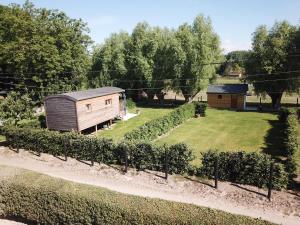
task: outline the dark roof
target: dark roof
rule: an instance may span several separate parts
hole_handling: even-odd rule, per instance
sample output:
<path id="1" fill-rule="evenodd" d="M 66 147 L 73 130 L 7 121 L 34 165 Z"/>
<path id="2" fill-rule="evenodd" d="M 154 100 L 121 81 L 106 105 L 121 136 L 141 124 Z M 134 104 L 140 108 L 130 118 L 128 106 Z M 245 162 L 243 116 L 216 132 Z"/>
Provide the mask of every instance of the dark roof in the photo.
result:
<path id="1" fill-rule="evenodd" d="M 84 91 L 80 91 L 65 93 L 57 95 L 49 96 L 45 99 L 49 98 L 54 97 L 67 97 L 73 100 L 78 101 L 93 98 L 107 95 L 124 92 L 125 90 L 115 87 L 101 87 L 101 88 L 85 90 Z"/>
<path id="2" fill-rule="evenodd" d="M 230 94 L 246 94 L 246 93 L 248 90 L 248 84 L 224 84 L 220 85 L 209 85 L 207 91 L 207 93 L 211 93 Z"/>

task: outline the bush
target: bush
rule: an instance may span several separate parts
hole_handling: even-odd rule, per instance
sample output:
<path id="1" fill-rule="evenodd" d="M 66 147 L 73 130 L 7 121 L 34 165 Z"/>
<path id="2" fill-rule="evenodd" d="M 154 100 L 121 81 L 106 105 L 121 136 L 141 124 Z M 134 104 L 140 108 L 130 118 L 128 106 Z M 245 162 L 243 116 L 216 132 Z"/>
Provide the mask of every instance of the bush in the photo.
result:
<path id="1" fill-rule="evenodd" d="M 298 121 L 300 117 L 300 108 L 293 108 L 283 107 L 279 110 L 278 117 L 279 121 L 282 122 L 286 122 L 286 121 L 288 117 L 288 116 L 294 114 L 295 116 L 296 114 Z"/>
<path id="2" fill-rule="evenodd" d="M 193 103 L 189 103 L 179 107 L 168 114 L 164 116 L 157 119 L 152 120 L 137 128 L 125 134 L 125 139 L 132 141 L 151 141 L 162 135 L 166 133 L 173 128 L 181 124 L 186 120 L 194 116 L 195 114 L 195 104 Z"/>
<path id="3" fill-rule="evenodd" d="M 272 162 L 273 163 L 271 158 L 269 155 L 258 153 L 234 152 L 224 152 L 210 151 L 203 153 L 202 166 L 199 172 L 203 175 L 210 177 L 214 177 L 214 173 L 215 163 L 218 158 L 218 173 L 219 179 L 243 184 L 247 184 L 254 185 L 260 187 L 266 187 L 269 181 L 270 166 Z M 286 188 L 288 182 L 287 175 L 282 164 L 274 164 L 273 181 L 273 188 L 278 189 Z"/>
<path id="4" fill-rule="evenodd" d="M 284 130 L 283 132 L 284 136 L 283 141 L 284 151 L 285 156 L 289 156 L 294 155 L 298 148 L 297 133 L 297 128 L 298 124 L 297 115 L 294 113 L 290 113 L 292 114 L 288 114 L 284 124 Z"/>
<path id="5" fill-rule="evenodd" d="M 38 224 L 92 224 L 96 225 L 101 224 L 121 224 L 125 225 L 134 224 L 150 224 L 157 225 L 164 224 L 168 225 L 179 224 L 195 224 L 211 225 L 215 224 L 232 225 L 255 225 L 272 224 L 268 222 L 244 216 L 231 214 L 217 210 L 204 207 L 199 207 L 194 205 L 128 195 L 115 192 L 102 188 L 66 181 L 32 172 L 26 172 L 7 180 L 0 181 L 0 217 L 9 217 L 23 219 Z"/>
<path id="6" fill-rule="evenodd" d="M 136 103 L 130 98 L 126 100 L 126 108 L 128 109 L 132 109 L 136 108 Z"/>
<path id="7" fill-rule="evenodd" d="M 197 102 L 195 102 L 196 107 L 195 111 L 197 115 L 198 114 L 204 117 L 206 116 L 206 113 L 207 103 Z"/>
<path id="8" fill-rule="evenodd" d="M 121 142 L 116 144 L 110 139 L 86 136 L 73 132 L 68 132 L 62 133 L 55 131 L 51 131 L 44 129 L 29 129 L 14 127 L 1 128 L 0 133 L 6 137 L 10 147 L 17 149 L 24 149 L 33 151 L 39 153 L 46 153 L 58 156 L 62 156 L 66 155 L 81 160 L 87 160 L 95 162 L 110 164 L 124 164 L 126 153 L 128 157 L 128 164 L 139 170 L 150 169 L 152 170 L 165 171 L 165 163 L 166 153 L 169 155 L 169 173 L 184 173 L 188 171 L 189 165 L 194 157 L 191 150 L 185 144 L 179 144 L 171 146 L 157 146 L 151 143 L 145 142 Z"/>

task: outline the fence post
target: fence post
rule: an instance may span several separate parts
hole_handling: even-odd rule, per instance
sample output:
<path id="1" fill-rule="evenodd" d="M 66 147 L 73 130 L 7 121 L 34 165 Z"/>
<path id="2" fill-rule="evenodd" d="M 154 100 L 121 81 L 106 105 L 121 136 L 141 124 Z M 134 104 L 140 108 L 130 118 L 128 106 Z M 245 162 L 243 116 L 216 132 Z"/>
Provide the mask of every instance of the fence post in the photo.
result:
<path id="1" fill-rule="evenodd" d="M 268 194 L 267 196 L 270 201 L 271 201 L 272 184 L 273 175 L 274 163 L 272 162 L 270 166 L 269 176 L 268 189 Z"/>
<path id="2" fill-rule="evenodd" d="M 92 152 L 91 165 L 92 166 L 94 166 L 95 157 L 96 153 L 95 155 L 96 151 L 94 147 L 93 145 Z"/>
<path id="3" fill-rule="evenodd" d="M 169 171 L 168 164 L 169 163 L 168 160 L 169 162 L 168 156 L 168 152 L 169 151 L 165 150 L 165 178 L 167 181 L 168 177 L 168 169 Z"/>
<path id="4" fill-rule="evenodd" d="M 215 166 L 214 171 L 215 175 L 214 173 L 215 183 L 215 188 L 218 189 L 218 165 L 219 167 L 218 163 L 219 165 L 218 160 L 218 156 L 215 161 Z"/>
<path id="5" fill-rule="evenodd" d="M 64 139 L 64 151 L 65 161 L 67 161 L 67 154 L 66 143 L 66 139 Z"/>
<path id="6" fill-rule="evenodd" d="M 299 104 L 299 100 L 297 96 L 297 107 Z"/>
<path id="7" fill-rule="evenodd" d="M 128 169 L 128 155 L 127 150 L 126 148 L 124 153 L 125 161 L 125 168 L 124 172 L 127 173 Z"/>

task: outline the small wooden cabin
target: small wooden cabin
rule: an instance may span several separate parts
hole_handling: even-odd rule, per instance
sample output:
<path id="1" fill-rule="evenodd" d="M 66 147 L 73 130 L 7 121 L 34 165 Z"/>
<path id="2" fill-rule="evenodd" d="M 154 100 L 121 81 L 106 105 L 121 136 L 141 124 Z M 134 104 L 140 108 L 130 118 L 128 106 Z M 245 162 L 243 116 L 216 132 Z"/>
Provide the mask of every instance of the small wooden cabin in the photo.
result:
<path id="1" fill-rule="evenodd" d="M 248 85 L 246 84 L 223 84 L 221 85 L 209 85 L 207 91 L 207 100 L 208 104 L 210 107 L 219 108 L 230 108 L 240 110 L 244 110 L 246 106 L 246 96 L 248 89 Z"/>
<path id="2" fill-rule="evenodd" d="M 124 90 L 116 87 L 104 87 L 100 88 L 81 91 L 73 92 L 49 96 L 45 98 L 45 105 L 46 121 L 48 129 L 62 131 L 79 131 L 95 126 L 97 129 L 97 125 L 104 122 L 109 121 L 117 117 L 123 117 L 126 113 L 126 98 Z"/>

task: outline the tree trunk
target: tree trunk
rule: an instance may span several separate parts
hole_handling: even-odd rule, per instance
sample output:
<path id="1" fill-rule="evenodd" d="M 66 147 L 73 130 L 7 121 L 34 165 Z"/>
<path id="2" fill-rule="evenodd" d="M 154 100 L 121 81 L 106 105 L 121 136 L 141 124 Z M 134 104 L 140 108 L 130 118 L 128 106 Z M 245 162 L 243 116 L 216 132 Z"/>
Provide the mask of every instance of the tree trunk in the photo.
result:
<path id="1" fill-rule="evenodd" d="M 282 95 L 284 93 L 272 93 L 268 95 L 271 97 L 272 103 L 272 108 L 274 109 L 278 109 L 280 106 Z"/>
<path id="2" fill-rule="evenodd" d="M 190 95 L 185 95 L 184 93 L 185 102 L 189 102 L 190 100 Z"/>
<path id="3" fill-rule="evenodd" d="M 164 99 L 164 96 L 165 94 L 161 92 L 159 93 L 156 94 L 156 95 L 158 99 L 159 103 L 163 103 Z"/>

